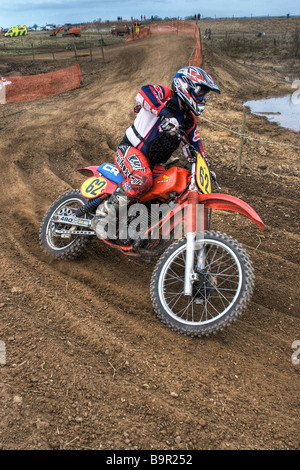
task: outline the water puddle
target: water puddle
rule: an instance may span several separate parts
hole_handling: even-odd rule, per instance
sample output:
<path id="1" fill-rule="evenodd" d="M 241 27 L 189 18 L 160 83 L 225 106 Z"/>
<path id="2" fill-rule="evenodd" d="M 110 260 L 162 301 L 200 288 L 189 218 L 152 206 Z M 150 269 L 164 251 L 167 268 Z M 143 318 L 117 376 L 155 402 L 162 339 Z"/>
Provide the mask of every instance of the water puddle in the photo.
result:
<path id="1" fill-rule="evenodd" d="M 268 120 L 276 123 L 282 127 L 295 131 L 300 131 L 300 88 L 292 94 L 283 97 L 260 100 L 249 101 L 244 103 L 244 106 L 248 106 L 253 114 L 267 117 Z"/>

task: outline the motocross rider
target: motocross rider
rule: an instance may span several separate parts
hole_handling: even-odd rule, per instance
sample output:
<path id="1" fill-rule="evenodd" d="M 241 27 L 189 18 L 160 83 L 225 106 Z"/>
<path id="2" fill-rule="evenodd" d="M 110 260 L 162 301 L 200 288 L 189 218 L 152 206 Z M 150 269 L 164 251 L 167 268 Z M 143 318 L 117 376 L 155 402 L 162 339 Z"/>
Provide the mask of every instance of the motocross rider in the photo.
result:
<path id="1" fill-rule="evenodd" d="M 186 133 L 191 144 L 203 155 L 204 151 L 197 129 L 196 116 L 200 115 L 203 110 L 210 91 L 221 92 L 210 75 L 200 68 L 192 66 L 186 66 L 178 71 L 175 75 L 172 82 L 172 90 L 162 85 L 147 85 L 142 87 L 135 97 L 137 104 L 135 110 L 138 114 L 132 125 L 126 130 L 125 135 L 118 147 L 114 158 L 116 166 L 125 178 L 106 202 L 98 208 L 92 224 L 99 238 L 105 238 L 104 228 L 108 215 L 117 214 L 121 206 L 126 206 L 139 199 L 150 190 L 153 180 L 153 170 L 155 165 L 166 163 L 173 153 L 180 145 L 180 141 L 175 132 L 180 125 Z"/>

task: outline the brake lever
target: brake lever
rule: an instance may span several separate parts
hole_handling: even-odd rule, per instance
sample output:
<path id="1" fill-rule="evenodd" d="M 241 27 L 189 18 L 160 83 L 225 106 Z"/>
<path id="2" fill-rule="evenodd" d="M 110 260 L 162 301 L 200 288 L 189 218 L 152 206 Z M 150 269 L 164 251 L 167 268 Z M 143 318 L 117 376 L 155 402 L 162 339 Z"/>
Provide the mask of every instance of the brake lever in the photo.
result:
<path id="1" fill-rule="evenodd" d="M 210 174 L 212 179 L 214 183 L 217 187 L 218 190 L 221 190 L 221 188 L 218 183 L 216 178 L 216 174 L 211 170 L 210 169 Z"/>

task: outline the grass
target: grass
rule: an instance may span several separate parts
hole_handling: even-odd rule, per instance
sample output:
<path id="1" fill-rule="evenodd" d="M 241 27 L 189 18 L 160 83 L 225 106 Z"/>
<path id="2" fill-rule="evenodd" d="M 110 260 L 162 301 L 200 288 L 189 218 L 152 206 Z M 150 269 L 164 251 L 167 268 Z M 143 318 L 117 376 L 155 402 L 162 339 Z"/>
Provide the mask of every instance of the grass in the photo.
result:
<path id="1" fill-rule="evenodd" d="M 211 40 L 207 42 L 213 49 L 225 55 L 236 58 L 271 58 L 275 56 L 282 57 L 299 57 L 299 53 L 300 49 L 299 44 L 299 34 L 297 31 L 294 33 L 269 33 L 265 35 L 260 35 L 253 33 L 229 31 L 224 34 L 219 34 L 213 35 Z"/>
<path id="2" fill-rule="evenodd" d="M 300 58 L 300 30 L 298 25 L 294 24 L 290 28 L 259 35 L 259 33 L 252 31 L 240 31 L 229 29 L 230 28 L 239 26 L 241 22 L 236 24 L 223 22 L 222 29 L 215 27 L 210 40 L 204 39 L 202 36 L 202 41 L 207 43 L 213 49 L 225 55 L 236 58 L 258 58 L 287 57 Z M 77 50 L 85 48 L 93 49 L 101 47 L 101 38 L 107 47 L 117 43 L 123 42 L 124 38 L 98 32 L 91 33 L 83 31 L 80 38 L 72 37 L 64 37 L 60 34 L 55 37 L 49 35 L 52 34 L 49 31 L 40 33 L 29 32 L 28 36 L 24 36 L 16 38 L 9 38 L 0 35 L 0 55 L 32 55 L 49 50 L 50 54 L 57 51 L 74 50 L 74 44 Z"/>
<path id="3" fill-rule="evenodd" d="M 29 55 L 36 54 L 47 51 L 51 52 L 67 50 L 73 50 L 75 45 L 77 50 L 89 48 L 100 48 L 102 38 L 106 47 L 124 41 L 120 37 L 116 38 L 109 35 L 102 35 L 99 33 L 82 33 L 81 37 L 78 38 L 74 37 L 65 37 L 59 36 L 51 38 L 49 33 L 47 34 L 30 34 L 26 36 L 10 38 L 4 36 L 0 36 L 0 56 L 13 55 Z"/>

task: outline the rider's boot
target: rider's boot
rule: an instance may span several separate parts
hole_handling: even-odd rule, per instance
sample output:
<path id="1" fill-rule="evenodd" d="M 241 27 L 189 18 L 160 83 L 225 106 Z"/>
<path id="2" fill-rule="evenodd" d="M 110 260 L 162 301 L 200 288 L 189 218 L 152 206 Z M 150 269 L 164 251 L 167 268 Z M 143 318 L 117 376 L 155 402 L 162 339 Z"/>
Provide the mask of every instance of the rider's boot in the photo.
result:
<path id="1" fill-rule="evenodd" d="M 117 217 L 122 209 L 127 207 L 134 199 L 126 194 L 121 184 L 120 183 L 112 195 L 97 209 L 96 214 L 92 222 L 92 226 L 95 231 L 97 236 L 101 239 L 106 238 L 110 238 L 109 233 L 109 228 L 111 228 L 113 234 L 115 233 Z"/>

